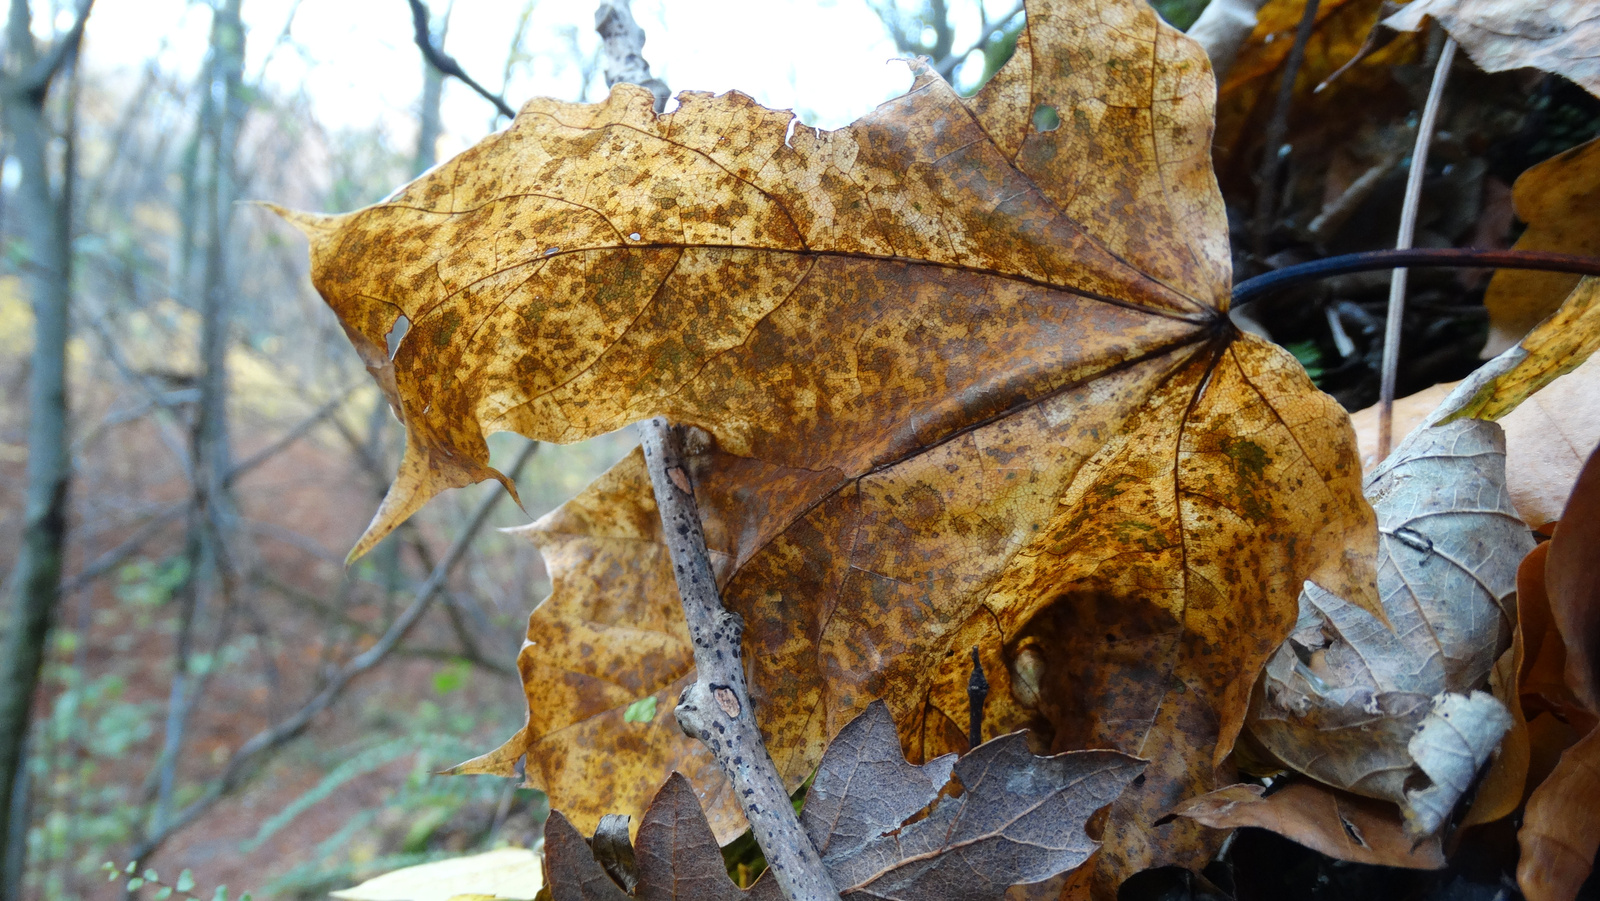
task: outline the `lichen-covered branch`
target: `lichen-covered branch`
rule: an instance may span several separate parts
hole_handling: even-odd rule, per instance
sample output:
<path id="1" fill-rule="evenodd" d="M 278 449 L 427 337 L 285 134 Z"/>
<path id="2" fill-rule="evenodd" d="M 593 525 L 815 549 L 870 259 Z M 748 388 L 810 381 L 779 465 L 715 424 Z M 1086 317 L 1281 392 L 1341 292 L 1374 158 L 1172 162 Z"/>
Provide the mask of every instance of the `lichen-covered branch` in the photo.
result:
<path id="1" fill-rule="evenodd" d="M 658 113 L 663 111 L 671 91 L 663 80 L 651 74 L 649 65 L 642 55 L 645 34 L 632 15 L 630 7 L 631 0 L 601 0 L 596 12 L 596 29 L 603 41 L 604 76 L 608 87 L 621 83 L 637 84 L 650 90 L 655 98 L 655 108 Z"/>
<path id="2" fill-rule="evenodd" d="M 813 844 L 802 829 L 757 725 L 746 682 L 741 645 L 743 622 L 739 616 L 724 609 L 714 578 L 690 478 L 683 459 L 679 437 L 666 420 L 658 417 L 640 424 L 641 442 L 663 525 L 663 529 L 693 645 L 698 677 L 681 696 L 674 715 L 684 732 L 704 742 L 727 774 L 782 894 L 791 901 L 836 901 L 839 897 Z"/>

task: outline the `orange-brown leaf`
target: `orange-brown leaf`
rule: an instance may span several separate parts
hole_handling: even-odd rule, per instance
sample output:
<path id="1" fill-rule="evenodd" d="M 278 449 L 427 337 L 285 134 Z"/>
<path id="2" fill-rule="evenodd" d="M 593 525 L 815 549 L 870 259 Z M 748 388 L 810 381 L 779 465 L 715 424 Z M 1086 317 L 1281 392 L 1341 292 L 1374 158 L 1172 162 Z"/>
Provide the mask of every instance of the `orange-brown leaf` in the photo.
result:
<path id="1" fill-rule="evenodd" d="M 1587 718 L 1590 732 L 1564 751 L 1553 771 L 1530 797 L 1519 836 L 1522 854 L 1518 869 L 1519 886 L 1530 901 L 1571 901 L 1589 874 L 1600 840 L 1600 726 L 1594 723 L 1600 711 L 1600 568 L 1594 564 L 1600 557 L 1600 449 L 1592 450 L 1548 546 L 1543 585 L 1549 604 L 1549 631 L 1556 633 L 1564 650 L 1564 682 Z"/>
<path id="2" fill-rule="evenodd" d="M 1316 132 L 1347 128 L 1349 123 L 1393 100 L 1392 67 L 1413 61 L 1421 44 L 1413 35 L 1403 35 L 1361 60 L 1320 91 L 1316 88 L 1358 55 L 1377 22 L 1383 0 L 1321 0 L 1316 16 L 1316 23 L 1296 77 L 1289 125 L 1292 134 L 1308 137 Z M 1269 0 L 1258 13 L 1257 25 L 1219 89 L 1217 146 L 1218 169 L 1227 186 L 1246 186 L 1259 158 L 1260 141 L 1275 107 L 1278 87 L 1306 5 L 1305 0 Z M 1296 148 L 1307 142 L 1297 139 Z"/>

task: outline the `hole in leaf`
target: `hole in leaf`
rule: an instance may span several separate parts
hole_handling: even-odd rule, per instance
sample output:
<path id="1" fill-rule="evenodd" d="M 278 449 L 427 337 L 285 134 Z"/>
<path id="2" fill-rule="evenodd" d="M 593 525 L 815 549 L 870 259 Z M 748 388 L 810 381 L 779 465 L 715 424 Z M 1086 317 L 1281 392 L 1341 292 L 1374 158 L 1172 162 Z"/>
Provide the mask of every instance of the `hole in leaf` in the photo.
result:
<path id="1" fill-rule="evenodd" d="M 1049 104 L 1040 104 L 1034 110 L 1032 119 L 1035 130 L 1042 133 L 1056 130 L 1060 124 L 1060 117 L 1056 107 Z"/>
<path id="2" fill-rule="evenodd" d="M 388 358 L 393 360 L 401 341 L 410 328 L 410 321 L 404 314 L 400 314 L 386 336 L 386 346 Z"/>

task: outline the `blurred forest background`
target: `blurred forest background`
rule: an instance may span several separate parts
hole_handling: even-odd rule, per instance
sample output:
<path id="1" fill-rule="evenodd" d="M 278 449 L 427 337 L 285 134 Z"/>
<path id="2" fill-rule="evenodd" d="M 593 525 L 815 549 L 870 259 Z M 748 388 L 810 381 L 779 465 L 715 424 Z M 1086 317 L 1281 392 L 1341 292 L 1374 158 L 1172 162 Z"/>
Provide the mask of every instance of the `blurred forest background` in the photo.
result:
<path id="1" fill-rule="evenodd" d="M 0 591 L 6 597 L 5 772 L 9 776 L 3 898 L 110 898 L 126 892 L 100 865 L 133 861 L 266 897 L 316 897 L 383 871 L 453 853 L 537 841 L 544 799 L 509 780 L 438 777 L 433 772 L 495 746 L 521 725 L 523 706 L 514 664 L 526 614 L 549 587 L 532 545 L 495 531 L 551 510 L 632 447 L 626 433 L 563 449 L 495 435 L 494 464 L 517 479 L 526 514 L 490 484 L 450 493 L 350 569 L 342 561 L 388 487 L 404 442 L 393 416 L 309 281 L 303 240 L 250 199 L 333 213 L 362 207 L 507 122 L 497 106 L 432 63 L 448 56 L 509 108 L 536 94 L 586 101 L 606 91 L 592 8 L 549 0 L 346 3 L 253 0 L 9 0 L 0 178 Z M 1304 2 L 1274 0 L 1262 14 L 1258 48 L 1225 82 L 1217 164 L 1234 223 L 1240 277 L 1308 257 L 1392 244 L 1399 191 L 1438 36 L 1399 40 L 1303 109 L 1275 116 L 1276 88 Z M 1022 20 L 1020 4 L 977 0 L 795 0 L 763 4 L 639 0 L 650 63 L 673 90 L 739 88 L 821 127 L 839 126 L 905 89 L 909 75 L 887 58 L 922 55 L 963 90 L 974 91 L 1004 60 Z M 1556 76 L 1526 72 L 1487 76 L 1462 60 L 1441 126 L 1418 245 L 1506 247 L 1516 234 L 1509 185 L 1525 167 L 1600 133 L 1596 101 Z M 1389 275 L 1380 272 L 1255 310 L 1249 323 L 1290 347 L 1325 388 L 1354 410 L 1376 397 L 1377 334 Z M 1482 275 L 1416 274 L 1401 394 L 1470 372 L 1486 342 Z M 1288 79 L 1300 97 L 1354 54 L 1379 12 L 1370 0 L 1324 0 L 1318 31 Z M 1263 145 L 1313 148 L 1292 156 L 1258 189 Z M 1156 3 L 1173 24 L 1187 28 L 1206 0 Z M 43 590 L 52 598 L 45 618 L 25 601 Z"/>

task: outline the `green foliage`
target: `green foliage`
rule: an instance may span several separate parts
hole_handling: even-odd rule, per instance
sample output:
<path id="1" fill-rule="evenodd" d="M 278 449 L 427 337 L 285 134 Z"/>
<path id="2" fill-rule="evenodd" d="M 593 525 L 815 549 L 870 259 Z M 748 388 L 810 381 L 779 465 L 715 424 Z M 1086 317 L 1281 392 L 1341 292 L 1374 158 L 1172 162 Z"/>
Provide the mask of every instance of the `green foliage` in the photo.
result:
<path id="1" fill-rule="evenodd" d="M 155 869 L 147 869 L 141 874 L 128 879 L 125 885 L 125 890 L 136 898 L 144 896 L 143 889 L 154 888 L 147 896 L 154 901 L 167 901 L 176 895 L 183 901 L 202 901 L 199 895 L 193 894 L 196 884 L 191 871 L 186 868 L 181 872 L 175 884 L 166 884 Z M 120 870 L 111 860 L 101 863 L 101 869 L 106 872 L 108 882 L 117 882 L 123 875 L 135 873 L 137 867 L 136 862 L 130 862 Z M 228 886 L 218 885 L 212 895 L 211 901 L 226 901 L 228 894 Z M 246 892 L 240 896 L 240 901 L 251 901 L 252 893 Z"/>
<path id="2" fill-rule="evenodd" d="M 137 787 L 96 778 L 131 749 L 154 736 L 159 704 L 127 702 L 123 678 L 110 674 L 86 681 L 77 669 L 56 665 L 46 676 L 60 687 L 36 734 L 37 746 L 29 761 L 36 806 L 46 812 L 34 822 L 28 836 L 28 851 L 33 872 L 43 874 L 36 889 L 39 898 L 49 901 L 70 897 L 66 878 L 70 873 L 90 877 L 101 860 L 131 839 L 138 818 Z M 125 875 L 143 879 L 130 870 Z"/>
<path id="3" fill-rule="evenodd" d="M 516 788 L 508 780 L 443 776 L 438 771 L 477 754 L 481 740 L 474 735 L 479 724 L 470 710 L 446 709 L 425 700 L 404 720 L 395 719 L 391 711 L 375 711 L 378 728 L 408 727 L 404 735 L 375 743 L 362 743 L 333 750 L 325 756 L 339 762 L 313 787 L 263 823 L 256 836 L 241 849 L 249 854 L 311 808 L 328 802 L 342 788 L 409 759 L 411 766 L 402 784 L 380 805 L 354 812 L 341 828 L 318 845 L 304 863 L 283 874 L 264 888 L 274 896 L 319 897 L 382 872 L 453 856 L 470 847 L 482 847 L 498 840 L 491 831 L 498 809 L 516 810 L 537 828 L 549 810 L 542 792 Z M 461 664 L 452 664 L 435 675 L 435 688 L 445 692 L 458 690 L 467 677 Z M 374 853 L 385 847 L 396 848 L 399 853 Z"/>
<path id="4" fill-rule="evenodd" d="M 442 695 L 446 695 L 459 689 L 466 685 L 470 677 L 472 669 L 471 664 L 465 661 L 456 661 L 436 672 L 433 678 L 433 683 L 435 691 Z"/>
<path id="5" fill-rule="evenodd" d="M 1181 30 L 1187 30 L 1196 20 L 1208 4 L 1210 0 L 1151 0 L 1151 4 L 1168 23 Z"/>
<path id="6" fill-rule="evenodd" d="M 1313 381 L 1320 380 L 1325 374 L 1325 357 L 1318 343 L 1312 339 L 1288 344 L 1284 347 L 1299 361 Z"/>
<path id="7" fill-rule="evenodd" d="M 118 579 L 115 591 L 116 597 L 124 603 L 142 607 L 153 607 L 166 603 L 188 581 L 190 567 L 187 559 L 182 556 L 172 556 L 160 561 L 139 558 L 122 566 L 118 571 Z"/>

